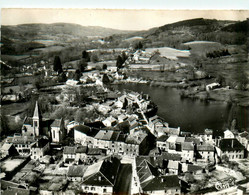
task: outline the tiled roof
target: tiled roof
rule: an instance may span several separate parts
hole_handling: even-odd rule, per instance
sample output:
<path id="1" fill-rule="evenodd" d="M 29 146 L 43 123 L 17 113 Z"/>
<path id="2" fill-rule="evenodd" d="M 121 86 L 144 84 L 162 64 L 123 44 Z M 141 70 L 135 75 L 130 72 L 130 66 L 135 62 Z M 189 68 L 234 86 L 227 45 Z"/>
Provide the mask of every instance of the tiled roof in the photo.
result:
<path id="1" fill-rule="evenodd" d="M 86 153 L 87 151 L 87 146 L 77 146 L 76 151 L 76 153 Z"/>
<path id="2" fill-rule="evenodd" d="M 65 146 L 64 151 L 63 149 L 63 154 L 75 154 L 76 152 L 76 148 L 75 147 Z"/>
<path id="3" fill-rule="evenodd" d="M 48 144 L 49 142 L 49 140 L 47 139 L 42 138 L 40 139 L 36 142 L 37 143 L 32 146 L 32 147 L 37 148 L 42 148 Z"/>
<path id="4" fill-rule="evenodd" d="M 105 140 L 110 141 L 113 135 L 114 131 L 108 130 L 101 130 L 95 135 L 95 139 Z"/>
<path id="5" fill-rule="evenodd" d="M 24 122 L 23 124 L 30 125 L 34 126 L 33 125 L 33 121 L 32 117 L 25 117 Z"/>
<path id="6" fill-rule="evenodd" d="M 190 142 L 185 142 L 183 143 L 182 144 L 182 150 L 193 151 L 194 151 L 194 145 Z"/>
<path id="7" fill-rule="evenodd" d="M 200 138 L 188 137 L 186 137 L 185 142 L 193 142 L 195 144 L 200 144 L 201 140 L 200 142 Z"/>
<path id="8" fill-rule="evenodd" d="M 156 177 L 144 183 L 143 191 L 147 192 L 148 191 L 161 191 L 170 189 L 175 188 L 179 189 L 180 187 L 180 185 L 179 180 L 177 175 L 169 175 L 167 176 L 162 176 Z"/>
<path id="9" fill-rule="evenodd" d="M 62 120 L 63 119 L 55 119 L 53 123 L 52 122 L 51 127 L 60 127 Z"/>
<path id="10" fill-rule="evenodd" d="M 201 145 L 198 145 L 197 148 L 198 151 L 214 151 L 214 146 L 213 146 L 209 144 L 205 144 Z"/>
<path id="11" fill-rule="evenodd" d="M 75 165 L 71 166 L 70 165 L 68 172 L 68 176 L 71 177 L 83 177 L 83 175 L 86 169 L 86 166 L 84 165 L 80 165 L 74 166 Z"/>
<path id="12" fill-rule="evenodd" d="M 179 166 L 179 162 L 177 161 L 169 160 L 168 163 L 168 167 L 167 165 L 168 169 L 174 169 L 178 170 Z"/>
<path id="13" fill-rule="evenodd" d="M 119 168 L 120 164 L 120 160 L 115 157 L 110 158 L 112 159 L 108 159 L 102 160 L 94 164 L 89 166 L 86 171 L 84 175 L 84 178 L 83 185 L 104 186 L 114 186 Z"/>
<path id="14" fill-rule="evenodd" d="M 220 145 L 219 146 L 222 151 L 228 151 L 241 150 L 245 149 L 244 147 L 237 139 L 233 138 L 234 139 L 223 139 L 220 141 Z"/>
<path id="15" fill-rule="evenodd" d="M 90 136 L 94 137 L 99 131 L 98 129 L 87 127 L 89 126 L 83 125 L 77 125 L 79 126 L 75 126 L 74 129 L 75 130 L 85 134 L 89 136 Z"/>
<path id="16" fill-rule="evenodd" d="M 161 142 L 165 142 L 168 138 L 168 136 L 167 135 L 163 135 L 159 137 L 156 139 L 156 141 Z"/>
<path id="17" fill-rule="evenodd" d="M 137 173 L 142 187 L 143 184 L 142 183 L 146 181 L 149 177 L 154 176 L 158 176 L 159 174 L 158 170 L 150 163 L 145 159 L 138 165 L 137 166 Z"/>
<path id="18" fill-rule="evenodd" d="M 190 164 L 188 164 L 188 172 L 193 172 L 201 170 L 203 170 L 203 168 L 199 166 Z"/>
<path id="19" fill-rule="evenodd" d="M 8 151 L 11 147 L 13 144 L 11 143 L 4 143 L 1 148 L 1 150 Z"/>

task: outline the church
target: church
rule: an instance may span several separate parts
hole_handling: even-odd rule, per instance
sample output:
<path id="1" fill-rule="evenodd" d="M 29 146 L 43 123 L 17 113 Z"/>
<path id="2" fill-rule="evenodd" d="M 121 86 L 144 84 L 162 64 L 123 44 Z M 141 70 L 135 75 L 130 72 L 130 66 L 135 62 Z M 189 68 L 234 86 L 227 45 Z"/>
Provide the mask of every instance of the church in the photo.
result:
<path id="1" fill-rule="evenodd" d="M 37 138 L 44 136 L 46 136 L 51 139 L 52 144 L 53 143 L 59 143 L 63 140 L 66 135 L 66 131 L 64 125 L 64 121 L 62 118 L 53 120 L 49 119 L 42 118 L 42 116 L 40 112 L 38 103 L 37 100 L 35 106 L 34 110 L 33 117 L 25 117 L 24 122 L 22 128 L 22 136 L 32 137 Z"/>

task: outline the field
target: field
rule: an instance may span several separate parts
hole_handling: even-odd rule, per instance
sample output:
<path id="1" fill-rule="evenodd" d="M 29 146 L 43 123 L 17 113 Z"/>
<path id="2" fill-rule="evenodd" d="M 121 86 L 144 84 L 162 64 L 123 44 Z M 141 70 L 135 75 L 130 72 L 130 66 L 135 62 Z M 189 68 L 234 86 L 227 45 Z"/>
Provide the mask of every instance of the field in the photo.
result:
<path id="1" fill-rule="evenodd" d="M 146 52 L 150 52 L 152 53 L 158 50 L 162 56 L 163 56 L 170 59 L 177 60 L 178 58 L 176 57 L 189 57 L 190 55 L 190 51 L 188 50 L 180 50 L 168 47 L 160 47 L 158 48 L 146 48 L 145 50 Z"/>
<path id="2" fill-rule="evenodd" d="M 190 52 L 192 55 L 203 56 L 205 57 L 206 55 L 206 53 L 216 50 L 219 50 L 225 47 L 221 45 L 223 44 L 217 43 L 219 42 L 203 41 L 193 41 L 191 42 L 184 43 L 184 45 L 189 47 L 190 48 L 191 48 Z"/>

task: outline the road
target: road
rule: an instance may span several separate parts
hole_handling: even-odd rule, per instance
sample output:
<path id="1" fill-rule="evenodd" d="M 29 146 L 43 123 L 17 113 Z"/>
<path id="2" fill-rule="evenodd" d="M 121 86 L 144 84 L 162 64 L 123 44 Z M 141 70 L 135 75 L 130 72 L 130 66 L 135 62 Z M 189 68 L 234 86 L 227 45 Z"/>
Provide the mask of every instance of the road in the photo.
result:
<path id="1" fill-rule="evenodd" d="M 118 174 L 116 182 L 114 189 L 114 194 L 123 195 L 131 194 L 130 193 L 131 178 L 132 172 L 132 165 L 130 164 L 121 164 Z"/>

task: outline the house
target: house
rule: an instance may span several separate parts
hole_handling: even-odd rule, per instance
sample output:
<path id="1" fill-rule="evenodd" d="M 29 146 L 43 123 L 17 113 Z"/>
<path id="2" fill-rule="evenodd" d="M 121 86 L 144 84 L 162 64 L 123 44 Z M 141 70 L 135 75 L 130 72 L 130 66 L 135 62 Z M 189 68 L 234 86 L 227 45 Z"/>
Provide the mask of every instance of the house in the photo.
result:
<path id="1" fill-rule="evenodd" d="M 130 155 L 141 155 L 145 154 L 149 150 L 148 146 L 147 137 L 148 137 L 147 133 L 144 133 L 140 131 L 138 131 L 132 134 L 128 135 L 125 141 L 126 145 L 126 151 L 129 152 Z"/>
<path id="2" fill-rule="evenodd" d="M 79 161 L 83 162 L 86 158 L 87 157 L 88 147 L 86 146 L 82 146 L 80 145 L 76 147 L 76 151 L 74 152 L 76 152 L 75 161 L 79 163 Z"/>
<path id="3" fill-rule="evenodd" d="M 118 158 L 114 157 L 109 157 L 94 164 L 87 167 L 83 177 L 82 188 L 83 193 L 104 194 L 113 194 L 113 189 L 117 178 L 120 165 L 120 161 Z"/>
<path id="4" fill-rule="evenodd" d="M 65 145 L 63 152 L 63 161 L 67 164 L 73 164 L 71 163 L 75 162 L 76 154 L 76 147 L 66 146 Z"/>
<path id="5" fill-rule="evenodd" d="M 212 83 L 208 85 L 206 85 L 206 91 L 209 91 L 217 88 L 221 86 L 220 85 L 219 83 Z"/>
<path id="6" fill-rule="evenodd" d="M 0 151 L 1 159 L 3 158 L 11 155 L 12 156 L 18 155 L 18 153 L 16 149 L 13 145 L 13 143 L 5 143 L 1 146 Z"/>
<path id="7" fill-rule="evenodd" d="M 249 133 L 245 131 L 243 132 L 238 134 L 237 138 L 240 143 L 245 147 L 248 152 L 249 150 Z"/>
<path id="8" fill-rule="evenodd" d="M 200 159 L 205 161 L 206 162 L 214 162 L 215 160 L 214 151 L 215 153 L 214 148 L 214 146 L 207 143 L 201 145 L 197 145 L 197 152 L 199 155 L 197 158 L 199 157 L 199 161 Z"/>
<path id="9" fill-rule="evenodd" d="M 74 127 L 74 139 L 75 143 L 79 143 L 85 146 L 93 147 L 94 143 L 94 139 L 95 135 L 100 131 L 98 129 L 89 127 L 90 126 L 83 125 L 79 125 Z"/>
<path id="10" fill-rule="evenodd" d="M 235 136 L 233 132 L 227 129 L 228 130 L 224 131 L 224 139 L 236 138 L 235 137 Z"/>
<path id="11" fill-rule="evenodd" d="M 118 117 L 118 121 L 119 123 L 123 122 L 128 118 L 127 115 L 123 114 L 120 114 Z"/>
<path id="12" fill-rule="evenodd" d="M 202 174 L 204 169 L 200 166 L 191 164 L 182 163 L 182 169 L 183 173 L 189 173 L 195 175 Z"/>
<path id="13" fill-rule="evenodd" d="M 194 160 L 194 144 L 190 142 L 184 142 L 183 144 L 182 142 L 181 149 L 181 154 L 182 158 L 183 158 L 189 161 L 189 162 L 193 162 Z"/>
<path id="14" fill-rule="evenodd" d="M 167 151 L 169 147 L 168 143 L 166 142 L 168 138 L 168 136 L 167 135 L 163 135 L 159 137 L 156 139 L 156 144 L 157 148 L 158 148 L 163 151 Z"/>
<path id="15" fill-rule="evenodd" d="M 61 142 L 64 138 L 66 133 L 64 126 L 64 121 L 61 117 L 61 119 L 55 119 L 53 123 L 51 125 L 51 130 L 52 142 L 57 143 Z"/>
<path id="16" fill-rule="evenodd" d="M 177 161 L 169 160 L 167 165 L 167 169 L 166 172 L 171 175 L 177 175 L 179 174 L 181 170 L 180 163 Z"/>
<path id="17" fill-rule="evenodd" d="M 138 177 L 139 181 L 135 183 L 140 186 L 141 192 L 147 194 L 181 194 L 181 189 L 179 181 L 177 175 L 171 175 L 163 176 L 159 171 L 153 164 L 155 158 L 145 157 L 137 157 L 135 161 L 136 163 L 136 167 L 135 172 Z"/>
<path id="18" fill-rule="evenodd" d="M 244 157 L 244 152 L 245 148 L 236 138 L 233 138 L 229 139 L 221 139 L 219 142 L 217 148 L 216 146 L 217 155 L 221 158 L 225 155 L 230 159 L 228 160 L 232 160 L 243 159 Z"/>
<path id="19" fill-rule="evenodd" d="M 200 135 L 200 136 L 204 142 L 214 143 L 213 142 L 213 130 L 211 129 L 205 129 L 203 134 Z"/>
<path id="20" fill-rule="evenodd" d="M 165 175 L 167 176 L 162 176 L 156 177 L 144 183 L 142 189 L 143 189 L 143 193 L 148 194 L 165 195 L 163 194 L 177 195 L 181 194 L 181 188 L 180 181 L 177 175 Z"/>
<path id="21" fill-rule="evenodd" d="M 42 138 L 40 139 L 39 139 L 36 143 L 31 146 L 31 159 L 38 160 L 36 159 L 40 159 L 49 151 L 50 147 L 50 144 L 48 139 Z"/>
<path id="22" fill-rule="evenodd" d="M 31 153 L 31 148 L 36 142 L 36 138 L 35 140 L 33 136 L 23 136 L 14 134 L 14 136 L 12 137 L 10 136 L 6 138 L 6 143 L 13 144 L 13 145 L 16 149 L 19 155 L 24 156 L 29 156 Z"/>
<path id="23" fill-rule="evenodd" d="M 117 120 L 112 116 L 109 117 L 102 121 L 105 126 L 108 127 L 115 126 L 113 125 L 117 124 Z"/>
<path id="24" fill-rule="evenodd" d="M 70 130 L 79 125 L 79 123 L 75 121 L 72 121 L 68 123 L 66 127 L 67 129 L 67 135 L 70 131 Z"/>
<path id="25" fill-rule="evenodd" d="M 178 136 L 176 135 L 173 135 L 169 136 L 169 137 L 166 142 L 167 142 L 168 146 L 169 144 L 169 148 L 168 152 L 173 153 L 175 153 L 176 147 L 176 141 Z"/>
<path id="26" fill-rule="evenodd" d="M 67 179 L 70 181 L 74 181 L 75 183 L 75 181 L 79 182 L 83 181 L 83 176 L 86 169 L 86 166 L 84 165 L 73 165 L 69 167 L 67 175 Z"/>

